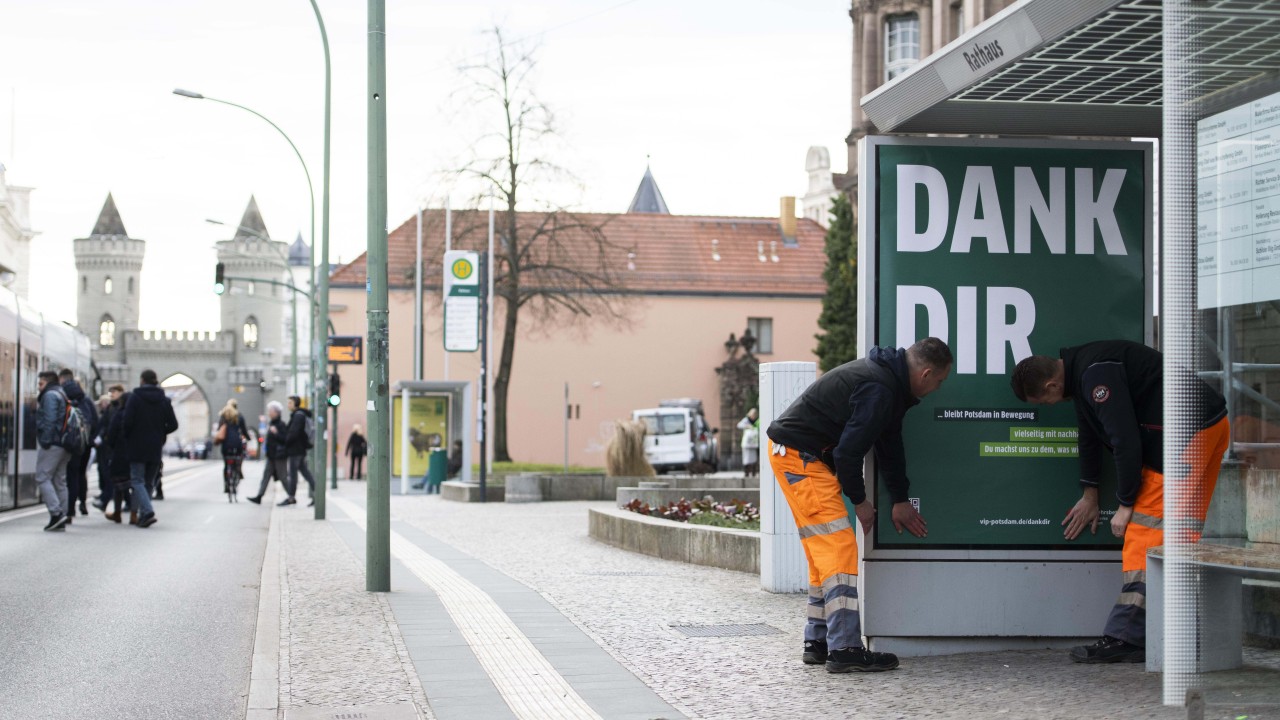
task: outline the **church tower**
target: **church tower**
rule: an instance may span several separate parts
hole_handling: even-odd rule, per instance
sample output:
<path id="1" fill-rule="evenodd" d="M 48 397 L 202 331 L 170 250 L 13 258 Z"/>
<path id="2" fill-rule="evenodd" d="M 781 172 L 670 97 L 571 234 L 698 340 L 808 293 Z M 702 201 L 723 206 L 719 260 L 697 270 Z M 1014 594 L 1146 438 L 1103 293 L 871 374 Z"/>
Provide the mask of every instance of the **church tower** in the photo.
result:
<path id="1" fill-rule="evenodd" d="M 288 243 L 271 240 L 255 199 L 251 197 L 232 239 L 216 243 L 218 262 L 222 263 L 227 280 L 226 289 L 221 298 L 221 330 L 236 338 L 235 365 L 264 367 L 287 364 L 291 348 L 284 321 L 284 306 L 289 300 L 289 290 L 278 284 L 284 281 L 288 267 Z M 304 346 L 299 348 L 299 357 L 304 356 Z M 309 303 L 302 299 L 301 307 L 308 307 Z"/>
<path id="2" fill-rule="evenodd" d="M 89 237 L 73 240 L 73 249 L 77 271 L 77 308 L 78 328 L 89 337 L 95 350 L 94 357 L 100 361 L 119 361 L 122 356 L 120 344 L 124 331 L 138 328 L 141 291 L 140 278 L 145 252 L 145 241 L 129 237 L 111 194 L 109 193 Z"/>

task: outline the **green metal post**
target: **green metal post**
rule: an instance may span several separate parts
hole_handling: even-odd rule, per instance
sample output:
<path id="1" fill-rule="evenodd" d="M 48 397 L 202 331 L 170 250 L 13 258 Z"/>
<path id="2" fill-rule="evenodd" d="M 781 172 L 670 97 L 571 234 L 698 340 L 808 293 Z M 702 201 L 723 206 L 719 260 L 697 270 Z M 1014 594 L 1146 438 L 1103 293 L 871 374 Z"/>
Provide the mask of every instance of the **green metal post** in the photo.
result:
<path id="1" fill-rule="evenodd" d="M 329 47 L 325 25 L 316 0 L 311 0 L 320 32 L 324 52 L 325 68 L 324 107 L 324 133 L 321 224 L 321 254 L 317 295 L 320 328 L 325 328 L 329 317 L 329 195 L 330 161 L 331 87 L 331 69 Z M 326 505 L 325 474 L 327 456 L 326 445 L 323 441 L 318 444 L 317 462 L 314 467 L 317 483 L 315 495 L 315 520 L 325 520 Z M 322 400 L 316 406 L 318 429 L 322 431 L 327 429 L 328 443 L 336 443 L 336 409 L 333 414 L 334 423 L 330 424 L 327 420 L 329 415 L 327 402 Z M 320 369 L 325 368 L 325 357 L 318 353 L 327 353 L 327 342 L 319 343 L 315 361 Z M 324 383 L 317 383 L 316 398 L 323 398 L 325 391 Z"/>
<path id="2" fill-rule="evenodd" d="M 367 421 L 370 450 L 368 458 L 366 537 L 366 590 L 373 592 L 390 592 L 390 522 L 389 518 L 390 466 L 390 422 L 388 363 L 389 345 L 387 267 L 387 168 L 385 80 L 386 70 L 385 0 L 368 0 L 368 44 L 367 131 L 368 135 L 367 244 L 367 295 L 368 356 L 367 373 L 368 401 Z"/>

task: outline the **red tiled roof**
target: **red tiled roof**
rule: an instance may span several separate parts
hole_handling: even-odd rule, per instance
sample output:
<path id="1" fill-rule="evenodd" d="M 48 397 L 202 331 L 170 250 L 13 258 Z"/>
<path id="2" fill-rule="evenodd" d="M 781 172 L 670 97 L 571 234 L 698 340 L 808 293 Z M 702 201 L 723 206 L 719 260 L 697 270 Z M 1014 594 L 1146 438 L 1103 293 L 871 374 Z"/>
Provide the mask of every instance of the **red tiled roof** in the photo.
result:
<path id="1" fill-rule="evenodd" d="M 821 296 L 825 291 L 822 279 L 825 229 L 810 219 L 797 219 L 797 241 L 790 248 L 782 240 L 778 219 L 762 218 L 628 214 L 582 213 L 563 215 L 577 223 L 599 227 L 616 258 L 605 258 L 621 279 L 624 291 L 642 294 L 725 294 Z M 393 288 L 412 288 L 416 245 L 416 219 L 412 217 L 389 234 L 388 283 Z M 439 286 L 445 221 L 443 209 L 423 211 L 424 285 Z M 487 241 L 487 212 L 459 211 L 453 213 L 454 249 L 483 250 Z M 331 278 L 332 286 L 365 287 L 367 255 L 363 255 L 337 269 Z M 546 213 L 520 212 L 518 221 L 525 232 L 545 221 Z M 584 237 L 566 244 L 581 246 L 583 257 L 598 256 L 599 250 Z M 501 236 L 505 213 L 496 216 L 496 232 Z"/>

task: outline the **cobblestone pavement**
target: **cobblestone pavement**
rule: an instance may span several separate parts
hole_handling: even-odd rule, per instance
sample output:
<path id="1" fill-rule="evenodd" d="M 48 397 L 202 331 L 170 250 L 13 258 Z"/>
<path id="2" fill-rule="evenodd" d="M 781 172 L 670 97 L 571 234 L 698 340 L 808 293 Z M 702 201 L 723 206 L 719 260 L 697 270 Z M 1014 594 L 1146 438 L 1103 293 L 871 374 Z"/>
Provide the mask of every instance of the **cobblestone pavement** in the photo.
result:
<path id="1" fill-rule="evenodd" d="M 624 551 L 597 542 L 587 537 L 587 509 L 611 503 L 465 504 L 420 497 L 392 498 L 392 516 L 458 548 L 535 589 L 675 707 L 696 718 L 756 718 L 832 716 L 883 718 L 1126 718 L 1181 718 L 1186 711 L 1159 705 L 1160 675 L 1146 673 L 1140 665 L 1085 666 L 1069 663 L 1062 651 L 1017 651 L 906 659 L 898 672 L 870 675 L 832 675 L 799 662 L 805 606 L 803 596 L 761 592 L 755 576 L 661 560 Z M 683 624 L 768 624 L 782 632 L 748 637 L 687 638 L 669 626 Z"/>
<path id="2" fill-rule="evenodd" d="M 282 559 L 285 569 L 281 582 L 280 708 L 320 707 L 333 708 L 356 705 L 389 705 L 413 702 L 424 718 L 432 717 L 385 595 L 364 591 L 365 570 L 327 522 L 314 522 L 312 511 L 300 505 L 286 508 L 275 508 L 273 522 L 279 524 Z"/>

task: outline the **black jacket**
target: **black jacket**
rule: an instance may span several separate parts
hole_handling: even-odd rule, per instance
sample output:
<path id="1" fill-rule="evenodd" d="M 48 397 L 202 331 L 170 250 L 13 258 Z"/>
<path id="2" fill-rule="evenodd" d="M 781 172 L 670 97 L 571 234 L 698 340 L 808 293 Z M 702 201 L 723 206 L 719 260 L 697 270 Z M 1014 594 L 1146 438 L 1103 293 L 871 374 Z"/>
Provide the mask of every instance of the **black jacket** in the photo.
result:
<path id="1" fill-rule="evenodd" d="M 128 449 L 124 440 L 124 414 L 123 409 L 130 398 L 132 393 L 124 393 L 117 401 L 112 404 L 104 415 L 108 419 L 103 436 L 103 447 L 108 449 L 109 467 L 108 476 L 113 482 L 127 480 L 130 475 L 130 463 Z"/>
<path id="2" fill-rule="evenodd" d="M 167 435 L 178 429 L 178 423 L 171 402 L 159 385 L 141 385 L 133 391 L 123 410 L 123 424 L 124 442 L 132 462 L 159 462 L 162 458 L 162 453 Z"/>
<path id="3" fill-rule="evenodd" d="M 844 492 L 856 505 L 866 499 L 863 475 L 863 457 L 874 448 L 879 476 L 883 478 L 893 503 L 907 502 L 909 482 L 906 472 L 906 458 L 901 435 L 903 417 L 908 409 L 919 402 L 910 391 L 905 350 L 874 346 L 867 357 L 844 364 L 824 374 L 767 428 L 767 436 L 777 444 L 818 457 L 834 470 Z"/>
<path id="4" fill-rule="evenodd" d="M 346 449 L 344 454 L 354 457 L 364 457 L 367 453 L 367 439 L 361 434 L 353 431 L 349 437 Z"/>
<path id="5" fill-rule="evenodd" d="M 287 424 L 280 417 L 269 421 L 266 437 L 266 454 L 269 459 L 282 459 L 286 457 L 286 440 L 288 428 Z M 271 432 L 274 428 L 275 432 Z"/>
<path id="6" fill-rule="evenodd" d="M 306 433 L 306 420 L 312 416 L 311 410 L 300 408 L 291 415 L 287 428 L 286 441 L 286 456 L 291 457 L 305 455 L 311 447 L 311 443 Z"/>
<path id="7" fill-rule="evenodd" d="M 1064 366 L 1064 395 L 1073 399 L 1079 428 L 1078 442 L 1082 485 L 1098 486 L 1104 445 L 1112 450 L 1117 472 L 1117 498 L 1126 507 L 1135 504 L 1140 487 L 1143 465 L 1163 473 L 1163 355 L 1159 352 L 1137 342 L 1114 340 L 1063 348 L 1060 353 Z M 1188 372 L 1182 370 L 1196 391 L 1197 429 L 1207 428 L 1226 416 L 1226 404 L 1222 395 Z"/>

